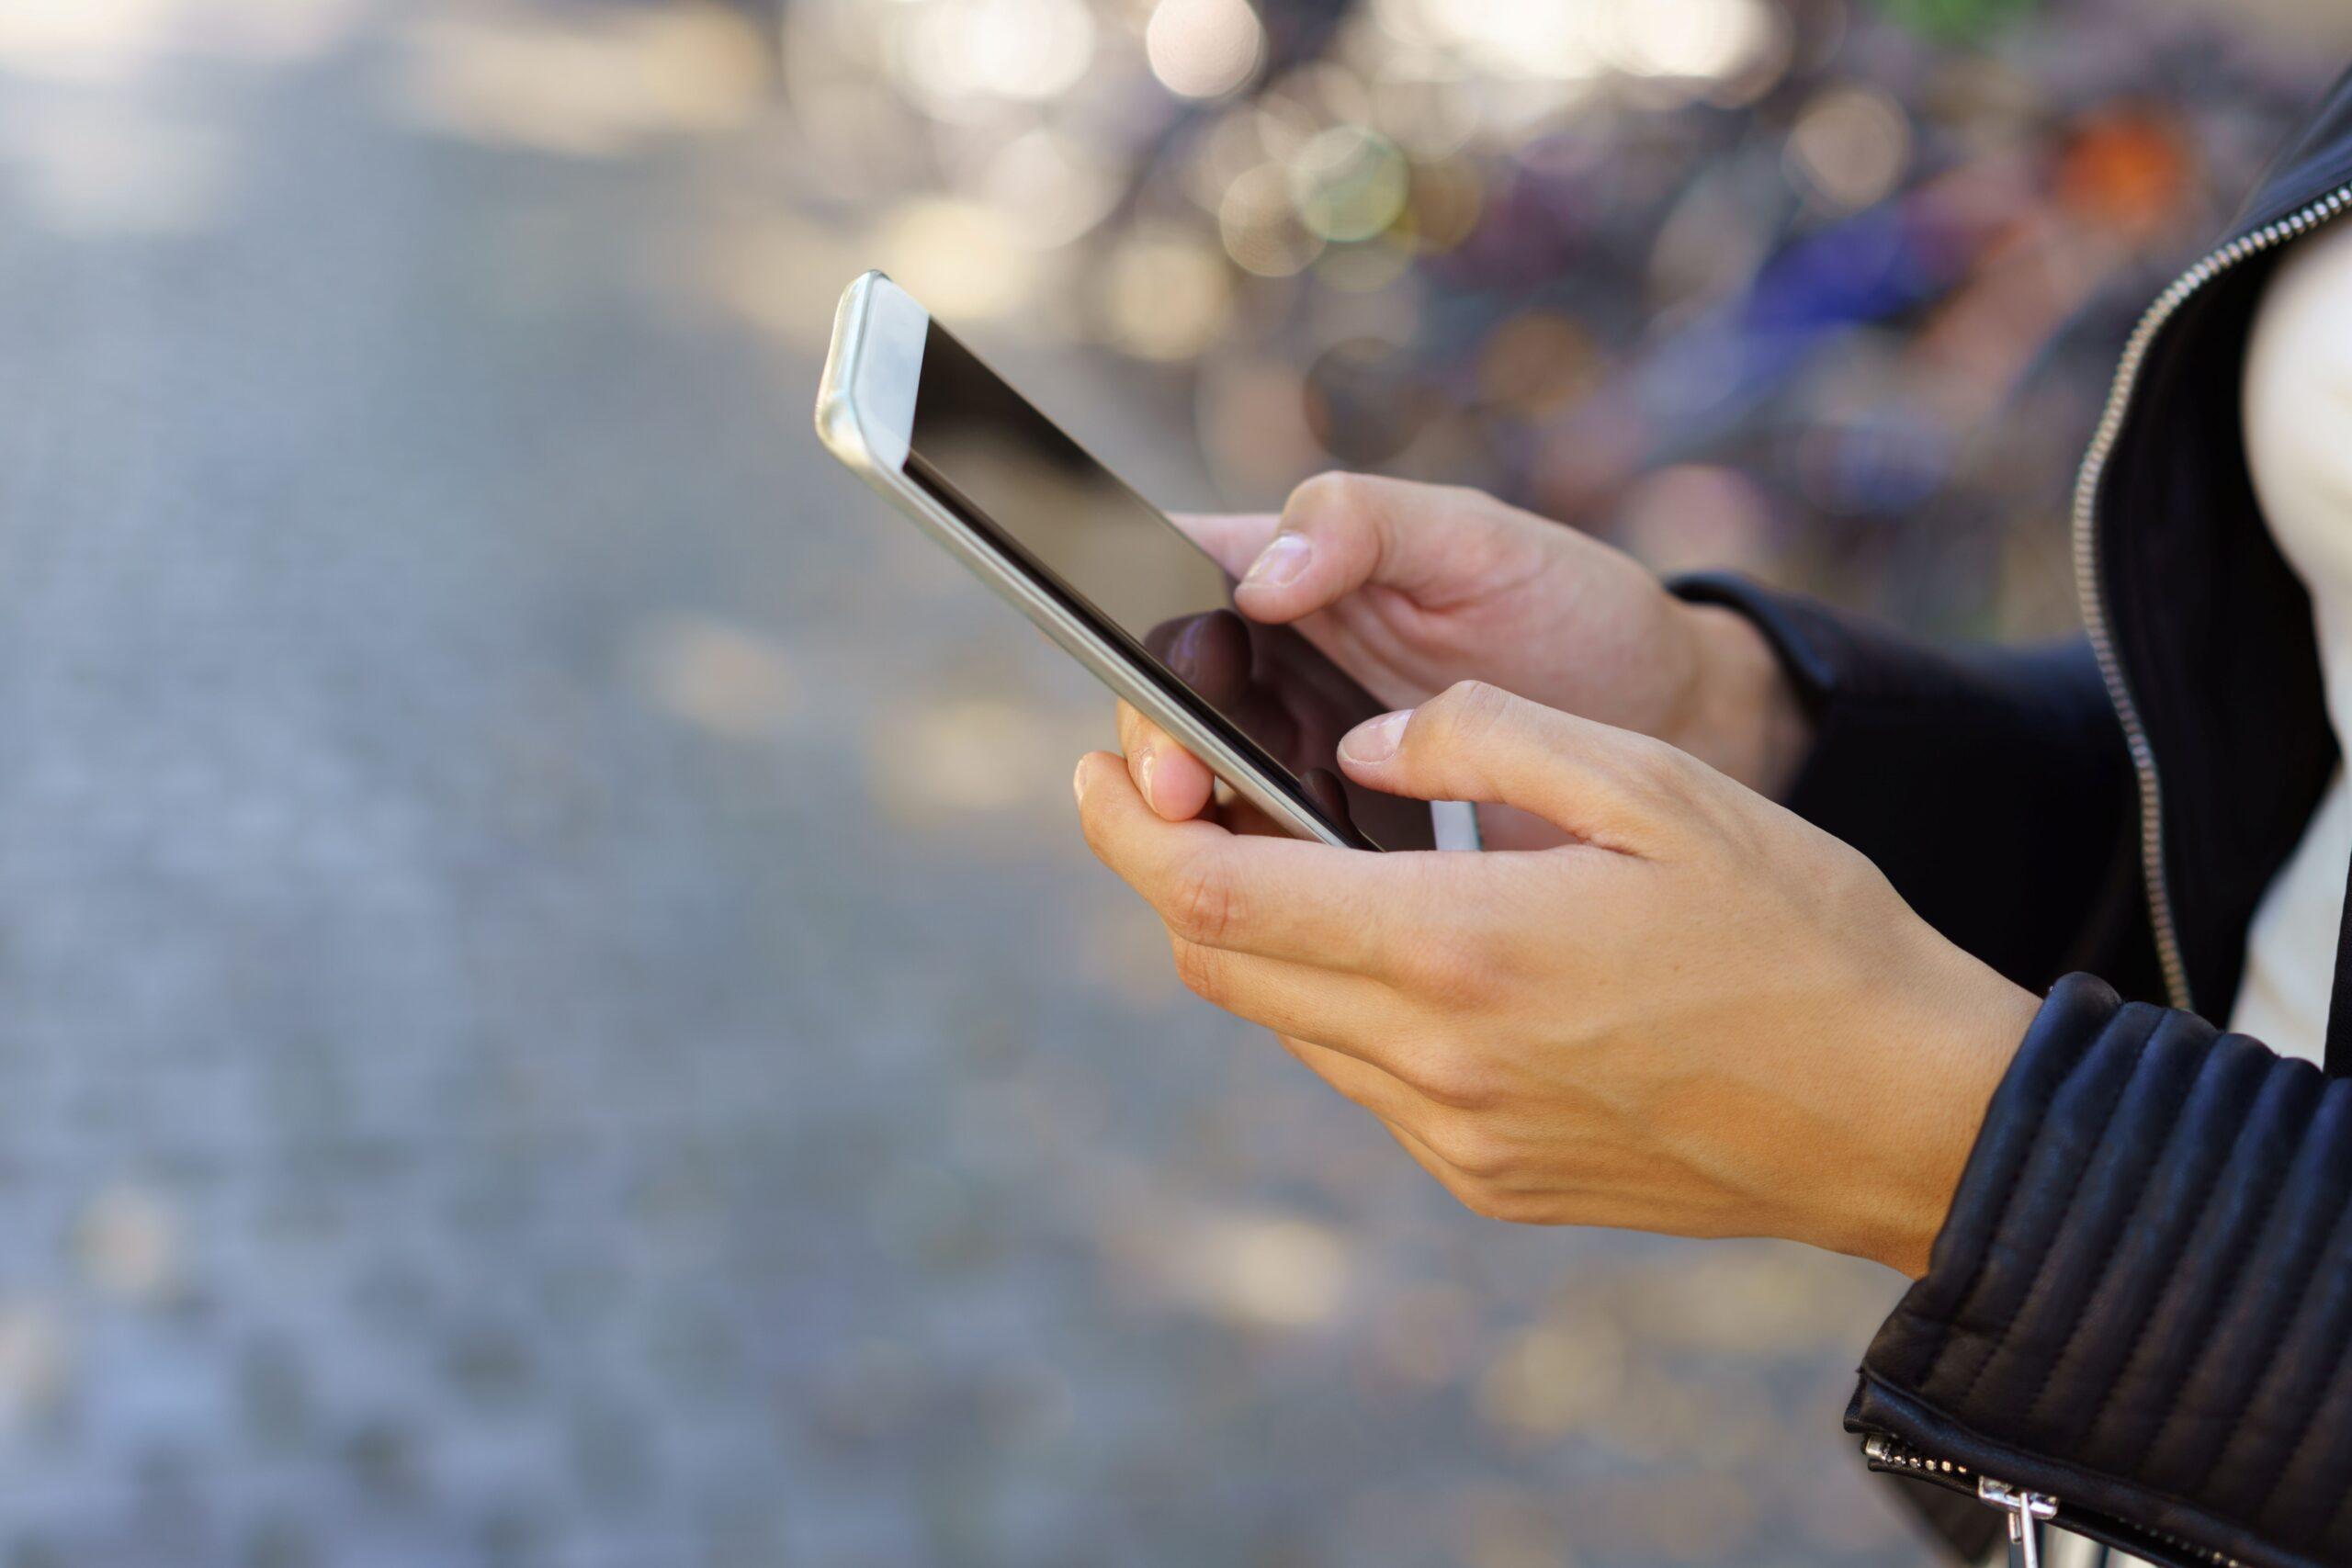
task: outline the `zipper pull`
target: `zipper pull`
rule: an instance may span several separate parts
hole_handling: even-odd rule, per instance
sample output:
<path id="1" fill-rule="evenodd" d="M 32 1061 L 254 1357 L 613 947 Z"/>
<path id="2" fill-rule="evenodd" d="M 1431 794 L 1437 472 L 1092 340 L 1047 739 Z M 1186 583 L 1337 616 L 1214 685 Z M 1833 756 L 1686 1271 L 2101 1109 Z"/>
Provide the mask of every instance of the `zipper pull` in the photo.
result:
<path id="1" fill-rule="evenodd" d="M 1978 1498 L 2007 1514 L 2008 1537 L 2021 1568 L 2041 1568 L 2041 1524 L 2054 1517 L 2058 1506 L 2056 1499 L 2047 1495 L 2019 1489 L 1988 1476 L 1979 1476 Z"/>

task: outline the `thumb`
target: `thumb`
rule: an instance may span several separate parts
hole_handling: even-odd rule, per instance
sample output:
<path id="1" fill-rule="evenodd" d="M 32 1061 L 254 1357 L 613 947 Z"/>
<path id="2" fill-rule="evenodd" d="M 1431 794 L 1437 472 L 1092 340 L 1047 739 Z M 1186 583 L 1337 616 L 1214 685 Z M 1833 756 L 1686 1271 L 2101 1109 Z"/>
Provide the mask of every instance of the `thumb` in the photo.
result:
<path id="1" fill-rule="evenodd" d="M 1370 582 L 1394 588 L 1424 605 L 1462 596 L 1515 551 L 1539 547 L 1535 519 L 1462 490 L 1370 476 L 1333 472 L 1309 479 L 1291 493 L 1281 516 L 1279 531 L 1262 544 L 1237 592 L 1237 604 L 1251 619 L 1283 624 L 1324 609 Z"/>
<path id="2" fill-rule="evenodd" d="M 1584 841 L 1627 853 L 1641 853 L 1675 806 L 1699 787 L 1699 765 L 1663 742 L 1534 704 L 1483 682 L 1464 681 L 1415 709 L 1391 713 L 1360 725 L 1340 740 L 1338 757 L 1349 777 L 1368 787 L 1411 798 L 1505 804 L 1533 813 Z"/>

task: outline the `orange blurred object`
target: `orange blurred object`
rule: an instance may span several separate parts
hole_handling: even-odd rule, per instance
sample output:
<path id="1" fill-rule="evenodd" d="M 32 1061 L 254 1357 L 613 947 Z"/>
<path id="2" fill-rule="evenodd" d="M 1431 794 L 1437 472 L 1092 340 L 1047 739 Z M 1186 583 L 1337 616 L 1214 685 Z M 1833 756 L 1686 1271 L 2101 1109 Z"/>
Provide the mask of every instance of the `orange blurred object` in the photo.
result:
<path id="1" fill-rule="evenodd" d="M 2170 118 L 2137 107 L 2107 111 L 2088 118 L 2061 155 L 2056 191 L 2062 205 L 2082 219 L 2133 235 L 2143 235 L 2161 228 L 2179 210 L 2189 189 L 2194 170 L 2190 152 Z"/>

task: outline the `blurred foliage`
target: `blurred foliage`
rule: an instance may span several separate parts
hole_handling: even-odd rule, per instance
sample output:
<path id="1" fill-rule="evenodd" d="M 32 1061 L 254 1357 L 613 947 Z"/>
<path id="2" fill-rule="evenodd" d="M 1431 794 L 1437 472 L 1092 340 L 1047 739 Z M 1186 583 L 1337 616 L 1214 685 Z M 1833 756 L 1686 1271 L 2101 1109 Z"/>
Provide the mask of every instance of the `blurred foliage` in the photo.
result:
<path id="1" fill-rule="evenodd" d="M 2040 0 L 1876 0 L 1894 19 L 1930 34 L 1956 40 L 1975 39 L 2033 11 Z"/>

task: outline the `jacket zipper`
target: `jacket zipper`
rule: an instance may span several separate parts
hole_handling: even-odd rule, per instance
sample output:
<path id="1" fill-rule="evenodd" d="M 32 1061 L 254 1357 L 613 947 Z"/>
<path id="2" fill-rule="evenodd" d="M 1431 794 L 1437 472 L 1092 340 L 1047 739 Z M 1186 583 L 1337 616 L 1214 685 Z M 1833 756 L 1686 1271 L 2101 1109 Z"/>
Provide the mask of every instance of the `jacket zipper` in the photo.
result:
<path id="1" fill-rule="evenodd" d="M 2081 612 L 2107 690 L 2121 721 L 2137 780 L 2143 872 L 2163 976 L 2171 1005 L 2188 1010 L 2193 1005 L 2168 885 L 2163 843 L 2161 785 L 2153 750 L 2114 649 L 2107 604 L 2098 579 L 2098 492 L 2153 344 L 2185 305 L 2210 283 L 2245 262 L 2323 225 L 2352 204 L 2352 184 L 2346 184 L 2301 209 L 2210 254 L 2174 281 L 2142 317 L 2124 350 L 2102 417 L 2079 474 L 2074 506 L 2074 555 Z"/>
<path id="2" fill-rule="evenodd" d="M 2214 1568 L 2246 1568 L 2242 1561 L 2167 1532 L 2066 1506 L 2055 1495 L 2020 1487 L 1950 1460 L 1938 1458 L 1898 1438 L 1874 1432 L 1864 1438 L 1863 1452 L 1871 1469 L 1916 1476 L 1975 1497 L 2007 1515 L 2010 1542 L 2018 1547 L 2024 1568 L 2040 1568 L 2040 1525 L 2052 1520 L 2143 1555 L 2152 1551 Z"/>
<path id="3" fill-rule="evenodd" d="M 2041 1568 L 2041 1525 L 2055 1517 L 2058 1506 L 2057 1499 L 2046 1494 L 2017 1489 L 1990 1476 L 1980 1477 L 1977 1488 L 1978 1499 L 2006 1513 L 2008 1540 L 2018 1550 L 2020 1568 Z"/>

